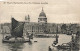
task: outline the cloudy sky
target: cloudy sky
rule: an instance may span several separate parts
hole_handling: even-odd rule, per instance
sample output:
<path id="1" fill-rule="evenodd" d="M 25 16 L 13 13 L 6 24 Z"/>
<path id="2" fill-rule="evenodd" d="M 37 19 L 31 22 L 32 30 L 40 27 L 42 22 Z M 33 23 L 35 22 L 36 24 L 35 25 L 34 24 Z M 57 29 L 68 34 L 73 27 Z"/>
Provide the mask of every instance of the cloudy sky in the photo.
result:
<path id="1" fill-rule="evenodd" d="M 26 17 L 29 13 L 30 17 L 30 21 L 33 22 L 38 22 L 38 18 L 40 13 L 42 9 L 42 6 L 47 17 L 49 23 L 80 23 L 80 0 L 33 0 L 35 1 L 31 0 L 3 0 L 5 1 L 0 1 L 0 23 L 11 22 L 11 16 L 15 18 L 16 20 L 21 21 L 25 21 L 25 15 Z M 31 4 L 27 4 L 21 3 L 23 4 L 17 4 L 20 3 L 21 2 L 30 3 L 28 2 L 33 3 Z M 33 4 L 35 2 L 38 3 L 46 3 L 44 4 Z M 16 4 L 13 3 L 16 2 L 18 3 Z"/>

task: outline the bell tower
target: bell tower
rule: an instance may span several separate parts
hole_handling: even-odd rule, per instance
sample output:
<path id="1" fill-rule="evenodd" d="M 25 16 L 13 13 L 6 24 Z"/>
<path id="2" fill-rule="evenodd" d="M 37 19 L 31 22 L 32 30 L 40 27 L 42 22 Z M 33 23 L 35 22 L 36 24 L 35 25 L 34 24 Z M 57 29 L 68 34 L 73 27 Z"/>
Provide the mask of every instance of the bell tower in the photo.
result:
<path id="1" fill-rule="evenodd" d="M 28 15 L 29 16 L 25 16 L 25 22 L 29 23 L 30 21 L 30 16 Z"/>

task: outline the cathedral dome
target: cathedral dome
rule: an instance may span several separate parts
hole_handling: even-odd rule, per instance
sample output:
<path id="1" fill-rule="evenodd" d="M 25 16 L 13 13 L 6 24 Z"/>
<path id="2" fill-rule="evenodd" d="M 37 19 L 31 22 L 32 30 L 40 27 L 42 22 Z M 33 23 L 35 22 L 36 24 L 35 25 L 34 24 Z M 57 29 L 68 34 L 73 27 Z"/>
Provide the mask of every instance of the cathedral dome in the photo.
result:
<path id="1" fill-rule="evenodd" d="M 43 12 L 41 12 L 39 16 L 39 17 L 44 16 L 42 17 L 46 17 L 46 14 Z"/>
<path id="2" fill-rule="evenodd" d="M 43 17 L 41 16 L 46 17 L 46 15 L 43 10 L 43 9 L 42 7 L 42 11 L 39 16 L 39 17 Z"/>

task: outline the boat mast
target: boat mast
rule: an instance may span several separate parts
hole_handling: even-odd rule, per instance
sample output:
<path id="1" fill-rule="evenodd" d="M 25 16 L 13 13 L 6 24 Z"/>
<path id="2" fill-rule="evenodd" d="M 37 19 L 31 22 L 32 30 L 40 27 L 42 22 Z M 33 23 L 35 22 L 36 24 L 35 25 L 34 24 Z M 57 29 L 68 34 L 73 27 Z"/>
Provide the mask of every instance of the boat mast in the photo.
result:
<path id="1" fill-rule="evenodd" d="M 4 29 L 2 30 L 3 34 L 3 40 L 4 38 Z"/>
<path id="2" fill-rule="evenodd" d="M 33 40 L 33 25 L 32 27 L 32 35 L 31 36 Z"/>
<path id="3" fill-rule="evenodd" d="M 38 27 L 38 35 L 39 33 L 39 25 Z"/>
<path id="4" fill-rule="evenodd" d="M 56 36 L 56 43 L 58 43 L 58 34 L 57 36 L 58 32 L 58 23 L 57 25 Z"/>
<path id="5" fill-rule="evenodd" d="M 33 25 L 32 27 L 32 35 L 33 33 Z"/>
<path id="6" fill-rule="evenodd" d="M 55 26 L 57 26 L 56 29 L 56 34 L 54 44 L 56 45 L 58 42 L 58 34 L 57 36 L 58 32 L 58 25 Z"/>
<path id="7" fill-rule="evenodd" d="M 58 24 L 57 24 L 56 35 L 58 34 Z"/>

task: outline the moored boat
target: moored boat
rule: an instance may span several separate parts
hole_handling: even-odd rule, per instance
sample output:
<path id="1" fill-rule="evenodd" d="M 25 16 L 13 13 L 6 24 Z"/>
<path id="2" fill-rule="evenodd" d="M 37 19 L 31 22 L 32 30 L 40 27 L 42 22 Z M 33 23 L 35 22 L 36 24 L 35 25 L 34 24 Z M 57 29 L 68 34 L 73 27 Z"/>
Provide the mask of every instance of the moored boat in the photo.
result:
<path id="1" fill-rule="evenodd" d="M 29 42 L 29 39 L 25 39 L 23 36 L 23 34 L 24 22 L 22 23 L 19 22 L 13 18 L 12 17 L 11 28 L 11 36 L 10 36 L 3 37 L 2 42 L 5 43 L 18 43 L 16 42 L 21 43 Z M 4 36 L 4 34 L 2 35 Z"/>

